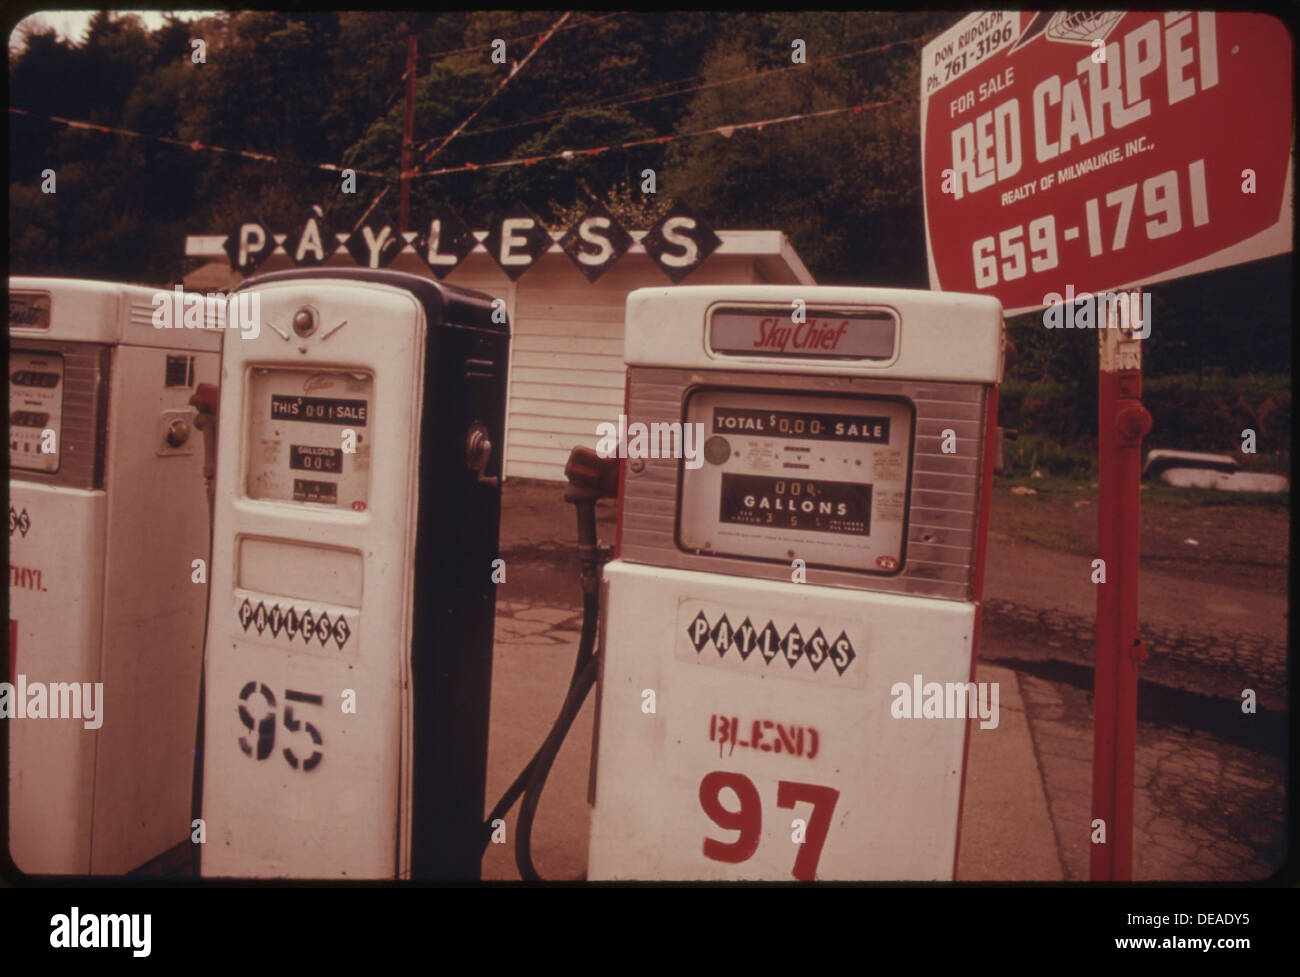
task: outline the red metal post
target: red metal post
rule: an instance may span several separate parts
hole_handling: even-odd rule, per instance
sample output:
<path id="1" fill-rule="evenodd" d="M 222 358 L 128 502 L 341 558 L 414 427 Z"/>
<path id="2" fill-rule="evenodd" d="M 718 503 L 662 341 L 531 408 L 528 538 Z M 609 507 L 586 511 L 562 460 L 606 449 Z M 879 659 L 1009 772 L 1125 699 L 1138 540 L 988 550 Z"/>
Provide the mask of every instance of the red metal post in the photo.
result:
<path id="1" fill-rule="evenodd" d="M 1131 879 L 1138 665 L 1145 656 L 1138 634 L 1139 506 L 1142 437 L 1151 429 L 1151 417 L 1141 403 L 1141 291 L 1116 296 L 1127 308 L 1127 315 L 1116 302 L 1107 307 L 1105 324 L 1099 322 L 1099 406 L 1098 557 L 1104 561 L 1105 582 L 1097 582 L 1096 662 L 1094 696 L 1094 763 L 1090 839 L 1098 836 L 1096 821 L 1104 822 L 1104 841 L 1091 843 L 1091 877 L 1095 881 L 1119 881 Z"/>

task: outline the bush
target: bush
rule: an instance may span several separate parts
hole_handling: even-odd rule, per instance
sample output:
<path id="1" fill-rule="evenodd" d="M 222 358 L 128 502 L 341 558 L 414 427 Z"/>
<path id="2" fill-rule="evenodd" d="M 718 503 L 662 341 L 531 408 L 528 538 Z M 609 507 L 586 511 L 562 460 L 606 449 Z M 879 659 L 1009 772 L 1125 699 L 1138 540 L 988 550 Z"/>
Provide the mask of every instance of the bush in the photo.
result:
<path id="1" fill-rule="evenodd" d="M 1036 470 L 1046 475 L 1076 478 L 1095 478 L 1095 449 L 1090 451 L 1076 444 L 1064 445 L 1046 435 L 1021 433 L 1016 440 L 1005 440 L 1003 446 L 1003 477 L 1012 479 L 1029 478 Z"/>
<path id="2" fill-rule="evenodd" d="M 1234 377 L 1212 374 L 1199 378 L 1194 373 L 1154 378 L 1144 383 L 1142 401 L 1153 417 L 1152 431 L 1144 440 L 1144 449 L 1160 448 L 1206 451 L 1232 452 L 1248 467 L 1276 468 L 1277 460 L 1288 458 L 1291 439 L 1291 396 L 1289 375 L 1251 375 Z M 1055 444 L 1063 457 L 1082 452 L 1095 455 L 1097 431 L 1096 381 L 1085 391 L 1068 382 L 1050 381 L 1028 382 L 1012 378 L 1002 385 L 998 422 L 1004 427 L 1018 429 L 1022 443 L 1034 445 L 1046 459 L 1054 457 L 1047 445 Z M 1240 451 L 1244 429 L 1256 431 L 1256 456 L 1242 456 Z M 1264 458 L 1276 459 L 1272 464 L 1261 464 Z"/>

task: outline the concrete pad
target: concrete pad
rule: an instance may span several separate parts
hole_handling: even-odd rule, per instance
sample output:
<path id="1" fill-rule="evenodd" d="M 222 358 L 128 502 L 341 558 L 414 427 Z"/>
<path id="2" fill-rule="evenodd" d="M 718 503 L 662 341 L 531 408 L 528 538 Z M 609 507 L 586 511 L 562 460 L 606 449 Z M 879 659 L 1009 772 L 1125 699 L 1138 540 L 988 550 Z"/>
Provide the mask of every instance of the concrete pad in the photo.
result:
<path id="1" fill-rule="evenodd" d="M 1056 881 L 1064 878 L 1049 810 L 1016 672 L 980 662 L 975 681 L 999 683 L 999 726 L 995 729 L 980 729 L 978 722 L 972 723 L 958 854 L 957 879 L 961 881 Z"/>
<path id="2" fill-rule="evenodd" d="M 573 611 L 563 608 L 557 608 L 534 606 L 517 611 L 514 616 L 521 619 L 553 625 L 566 620 L 573 616 Z"/>
<path id="3" fill-rule="evenodd" d="M 536 637 L 522 640 L 509 632 L 513 620 L 498 616 L 495 639 L 486 786 L 485 817 L 546 737 L 563 702 L 577 649 L 577 634 L 568 642 L 539 642 Z M 535 868 L 546 880 L 572 880 L 586 872 L 590 811 L 586 799 L 596 696 L 594 687 L 568 734 L 548 778 L 535 818 L 531 853 Z M 482 862 L 482 880 L 519 880 L 515 862 L 515 826 L 520 805 L 518 801 L 506 819 L 506 844 L 490 844 Z"/>

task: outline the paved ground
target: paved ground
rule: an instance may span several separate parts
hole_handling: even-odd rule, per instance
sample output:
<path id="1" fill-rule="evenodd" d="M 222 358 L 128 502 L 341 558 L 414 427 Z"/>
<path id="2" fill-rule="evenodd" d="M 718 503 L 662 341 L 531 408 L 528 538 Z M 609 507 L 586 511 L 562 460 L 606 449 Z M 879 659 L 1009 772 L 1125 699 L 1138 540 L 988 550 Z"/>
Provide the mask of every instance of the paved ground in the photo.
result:
<path id="1" fill-rule="evenodd" d="M 1283 758 L 1234 744 L 1202 729 L 1140 720 L 1137 733 L 1135 823 L 1133 875 L 1135 880 L 1226 881 L 1262 880 L 1274 872 L 1285 853 L 1285 764 Z M 1068 683 L 1052 681 L 1021 673 L 1020 686 L 1029 716 L 1034 748 L 1050 811 L 1062 879 L 1081 881 L 1089 879 L 1088 850 L 1092 715 L 1091 694 Z M 1232 703 L 1223 703 L 1223 709 L 1238 708 Z"/>
<path id="2" fill-rule="evenodd" d="M 1269 588 L 1224 586 L 1209 572 L 1204 580 L 1145 566 L 1142 586 L 1143 634 L 1152 654 L 1139 695 L 1134 878 L 1185 881 L 1262 879 L 1274 871 L 1284 855 L 1286 594 Z M 990 543 L 982 658 L 977 680 L 1000 682 L 1002 722 L 997 730 L 972 734 L 957 876 L 965 880 L 1087 880 L 1091 775 L 1092 614 L 1095 595 L 1088 581 L 1088 560 L 992 533 Z M 562 486 L 513 480 L 506 487 L 501 536 L 508 574 L 498 599 L 487 801 L 493 804 L 545 736 L 566 689 L 581 622 L 572 508 L 561 501 Z M 568 737 L 549 780 L 534 830 L 533 860 L 544 878 L 578 878 L 585 870 L 588 822 L 587 790 L 594 705 L 593 692 Z M 508 845 L 491 845 L 482 865 L 484 879 L 516 879 L 511 814 Z M 1256 689 L 1260 707 L 1254 715 L 1241 712 L 1241 690 Z M 612 539 L 613 506 L 601 506 L 602 539 Z"/>

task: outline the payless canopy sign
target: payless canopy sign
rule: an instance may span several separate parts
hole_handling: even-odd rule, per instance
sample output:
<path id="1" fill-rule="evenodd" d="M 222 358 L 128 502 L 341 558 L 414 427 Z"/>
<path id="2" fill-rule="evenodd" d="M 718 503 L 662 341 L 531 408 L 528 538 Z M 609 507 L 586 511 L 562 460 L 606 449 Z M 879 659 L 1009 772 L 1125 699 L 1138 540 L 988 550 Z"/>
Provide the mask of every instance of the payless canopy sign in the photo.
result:
<path id="1" fill-rule="evenodd" d="M 428 220 L 414 222 L 420 228 L 409 242 L 392 219 L 380 208 L 373 208 L 343 241 L 342 248 L 360 267 L 385 268 L 402 252 L 410 247 L 436 277 L 446 278 L 480 243 L 452 206 L 436 206 Z M 317 206 L 278 244 L 268 227 L 252 215 L 227 234 L 223 245 L 233 268 L 248 276 L 278 248 L 297 266 L 314 267 L 333 260 L 340 250 L 339 238 Z M 680 200 L 644 234 L 640 241 L 645 253 L 677 284 L 721 246 L 721 238 Z M 586 211 L 559 240 L 560 249 L 592 284 L 613 266 L 630 248 L 634 239 L 602 203 L 592 199 Z M 539 217 L 518 201 L 488 232 L 482 246 L 511 280 L 516 281 L 555 243 Z"/>
<path id="2" fill-rule="evenodd" d="M 1070 283 L 1081 289 L 1114 289 L 1170 279 L 1291 250 L 1292 43 L 1279 20 L 1258 14 L 1171 12 L 993 12 L 972 14 L 924 48 L 921 77 L 924 189 L 931 288 L 993 294 L 1011 315 L 1042 307 L 1046 295 Z"/>

